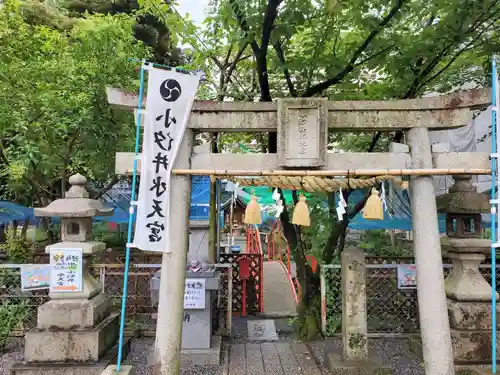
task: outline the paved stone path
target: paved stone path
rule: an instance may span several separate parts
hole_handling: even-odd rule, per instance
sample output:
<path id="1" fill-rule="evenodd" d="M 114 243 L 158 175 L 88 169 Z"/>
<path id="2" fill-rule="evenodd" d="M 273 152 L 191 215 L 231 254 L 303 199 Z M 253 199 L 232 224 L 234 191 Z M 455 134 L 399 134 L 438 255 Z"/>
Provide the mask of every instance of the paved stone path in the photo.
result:
<path id="1" fill-rule="evenodd" d="M 276 317 L 289 317 L 297 315 L 297 308 L 292 284 L 287 276 L 287 271 L 282 262 L 276 261 L 272 261 L 263 263 L 263 287 L 264 311 L 264 315 Z"/>
<path id="2" fill-rule="evenodd" d="M 230 353 L 229 358 L 229 368 L 228 375 L 325 375 L 318 367 L 306 346 L 302 343 L 298 343 L 287 341 L 279 341 L 277 342 L 249 343 L 231 344 L 229 349 Z"/>

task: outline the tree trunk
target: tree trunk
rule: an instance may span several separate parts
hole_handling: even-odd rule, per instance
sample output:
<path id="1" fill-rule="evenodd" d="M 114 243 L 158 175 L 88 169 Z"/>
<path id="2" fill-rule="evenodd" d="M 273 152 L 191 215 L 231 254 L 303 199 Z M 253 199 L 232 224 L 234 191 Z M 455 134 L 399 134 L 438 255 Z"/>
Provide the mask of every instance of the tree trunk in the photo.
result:
<path id="1" fill-rule="evenodd" d="M 296 263 L 297 271 L 297 276 L 300 287 L 300 297 L 298 311 L 298 316 L 295 322 L 294 327 L 300 339 L 307 341 L 314 339 L 321 333 L 321 307 L 320 276 L 320 266 L 313 272 L 306 259 L 307 251 L 307 239 L 303 238 L 301 227 L 293 225 L 290 221 L 286 206 L 281 217 L 284 233 L 289 245 Z M 342 221 L 332 220 L 336 215 L 336 202 L 333 194 L 329 194 L 328 201 L 331 220 L 330 233 L 321 258 L 317 260 L 322 264 L 331 264 L 335 258 L 343 249 L 345 245 L 346 233 L 350 220 L 361 211 L 370 195 L 370 191 L 355 206 L 352 211 L 345 214 Z M 349 197 L 350 191 L 343 191 L 343 196 L 346 202 Z M 293 192 L 294 203 L 297 203 L 297 193 Z M 283 194 L 280 188 L 281 200 L 285 202 Z"/>

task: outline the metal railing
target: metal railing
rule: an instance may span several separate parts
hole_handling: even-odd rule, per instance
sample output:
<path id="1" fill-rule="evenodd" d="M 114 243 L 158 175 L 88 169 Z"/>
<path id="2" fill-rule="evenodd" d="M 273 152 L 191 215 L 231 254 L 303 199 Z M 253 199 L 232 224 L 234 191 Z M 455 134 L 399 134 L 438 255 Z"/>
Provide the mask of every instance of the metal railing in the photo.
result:
<path id="1" fill-rule="evenodd" d="M 367 294 L 367 319 L 368 329 L 370 337 L 383 336 L 396 336 L 415 333 L 419 333 L 418 299 L 416 289 L 398 289 L 397 280 L 397 272 L 398 264 L 367 264 L 366 288 Z M 154 334 L 156 327 L 155 317 L 157 313 L 157 308 L 151 301 L 150 279 L 160 268 L 161 264 L 133 264 L 129 273 L 129 294 L 127 300 L 127 331 L 149 336 Z M 1 264 L 0 269 L 0 304 L 24 302 L 27 306 L 26 314 L 13 334 L 19 336 L 36 325 L 37 307 L 49 300 L 47 289 L 21 293 L 20 276 L 20 265 Z M 341 265 L 322 265 L 320 276 L 321 298 L 321 330 L 327 336 L 340 335 L 342 314 Z M 233 264 L 216 264 L 221 273 L 221 284 L 213 316 L 220 316 L 219 332 L 226 335 L 231 335 L 233 300 Z M 112 307 L 117 309 L 121 306 L 124 266 L 120 264 L 95 264 L 91 266 L 92 275 L 101 281 L 102 291 L 108 295 Z M 491 265 L 482 264 L 480 270 L 487 282 L 491 282 Z M 443 270 L 446 277 L 452 266 L 445 264 Z"/>
<path id="2" fill-rule="evenodd" d="M 367 327 L 369 336 L 373 337 L 382 336 L 397 336 L 420 333 L 417 289 L 398 289 L 397 271 L 399 264 L 366 264 Z M 326 336 L 333 336 L 341 334 L 342 301 L 341 282 L 341 265 L 322 265 L 320 273 L 321 305 L 321 325 L 322 333 Z M 488 283 L 491 283 L 491 265 L 483 264 L 478 267 Z M 443 271 L 446 277 L 453 266 L 450 264 L 444 264 Z"/>
<path id="3" fill-rule="evenodd" d="M 133 264 L 129 273 L 126 319 L 126 332 L 149 336 L 154 335 L 156 324 L 157 307 L 152 301 L 150 282 L 153 275 L 161 268 L 161 264 Z M 13 333 L 14 336 L 22 336 L 28 330 L 36 326 L 37 318 L 37 308 L 49 300 L 48 290 L 35 290 L 27 292 L 21 291 L 20 270 L 21 264 L 0 264 L 0 306 L 11 303 L 19 303 L 23 301 L 28 307 Z M 100 281 L 102 292 L 108 295 L 112 309 L 120 309 L 122 300 L 124 265 L 120 264 L 94 264 L 90 266 L 91 274 Z M 217 296 L 217 304 L 213 307 L 215 315 L 222 317 L 222 327 L 216 322 L 221 334 L 231 335 L 232 317 L 233 281 L 231 264 L 215 264 L 216 268 L 220 270 L 222 285 Z"/>

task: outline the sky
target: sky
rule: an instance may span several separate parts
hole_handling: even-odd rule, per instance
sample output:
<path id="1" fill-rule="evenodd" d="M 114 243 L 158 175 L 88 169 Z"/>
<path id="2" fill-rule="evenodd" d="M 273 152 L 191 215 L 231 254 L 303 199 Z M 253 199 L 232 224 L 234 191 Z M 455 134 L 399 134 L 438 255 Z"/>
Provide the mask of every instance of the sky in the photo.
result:
<path id="1" fill-rule="evenodd" d="M 177 0 L 178 6 L 176 7 L 180 14 L 184 15 L 189 12 L 191 18 L 195 23 L 200 24 L 202 23 L 205 17 L 204 14 L 204 10 L 207 5 L 209 0 Z"/>

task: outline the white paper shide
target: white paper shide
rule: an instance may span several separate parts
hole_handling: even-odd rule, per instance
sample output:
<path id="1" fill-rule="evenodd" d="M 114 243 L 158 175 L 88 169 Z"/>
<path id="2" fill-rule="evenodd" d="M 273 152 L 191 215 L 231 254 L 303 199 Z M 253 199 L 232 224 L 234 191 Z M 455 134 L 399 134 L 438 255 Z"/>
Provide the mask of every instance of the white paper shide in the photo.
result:
<path id="1" fill-rule="evenodd" d="M 142 250 L 164 252 L 172 252 L 167 247 L 167 243 L 169 220 L 170 177 L 172 168 L 186 129 L 189 117 L 199 83 L 199 76 L 148 67 L 149 72 L 146 103 L 146 108 L 143 112 L 145 126 L 144 130 L 141 165 L 141 171 L 134 240 L 134 246 Z"/>

